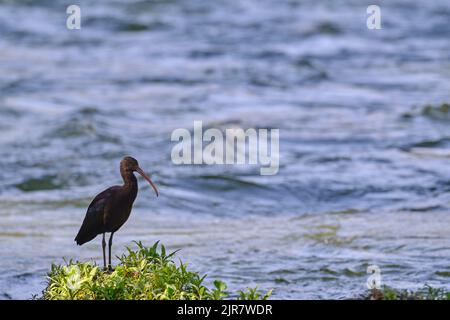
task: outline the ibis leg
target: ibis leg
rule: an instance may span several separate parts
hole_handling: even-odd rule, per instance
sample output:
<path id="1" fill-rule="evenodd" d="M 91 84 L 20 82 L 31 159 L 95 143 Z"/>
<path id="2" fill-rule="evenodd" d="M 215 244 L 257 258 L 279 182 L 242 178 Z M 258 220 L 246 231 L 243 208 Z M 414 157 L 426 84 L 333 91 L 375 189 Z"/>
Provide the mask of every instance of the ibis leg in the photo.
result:
<path id="1" fill-rule="evenodd" d="M 112 232 L 110 236 L 108 245 L 109 247 L 109 261 L 108 268 L 111 272 L 112 271 L 111 256 L 111 251 L 113 236 L 114 232 Z"/>
<path id="2" fill-rule="evenodd" d="M 102 246 L 103 252 L 103 256 L 104 268 L 106 271 L 106 256 L 105 252 L 106 244 L 105 237 L 105 233 L 103 233 Z"/>

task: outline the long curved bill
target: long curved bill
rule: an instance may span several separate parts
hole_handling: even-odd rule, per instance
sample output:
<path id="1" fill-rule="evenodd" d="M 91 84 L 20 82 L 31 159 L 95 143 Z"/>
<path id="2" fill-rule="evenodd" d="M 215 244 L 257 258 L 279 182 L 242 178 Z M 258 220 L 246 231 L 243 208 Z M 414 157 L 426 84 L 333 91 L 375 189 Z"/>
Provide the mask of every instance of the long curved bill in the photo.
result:
<path id="1" fill-rule="evenodd" d="M 142 177 L 148 181 L 154 190 L 156 194 L 157 198 L 159 195 L 158 191 L 155 185 L 151 180 L 145 173 L 142 169 L 138 167 L 136 170 Z"/>

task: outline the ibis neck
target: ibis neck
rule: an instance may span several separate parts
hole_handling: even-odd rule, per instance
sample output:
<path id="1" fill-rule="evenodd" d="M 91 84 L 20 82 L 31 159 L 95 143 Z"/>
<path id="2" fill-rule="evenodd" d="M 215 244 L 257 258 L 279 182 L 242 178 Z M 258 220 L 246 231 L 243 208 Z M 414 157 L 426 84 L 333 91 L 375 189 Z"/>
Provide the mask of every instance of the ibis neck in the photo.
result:
<path id="1" fill-rule="evenodd" d="M 124 183 L 124 187 L 132 189 L 137 189 L 137 179 L 132 171 L 123 171 L 121 173 Z"/>

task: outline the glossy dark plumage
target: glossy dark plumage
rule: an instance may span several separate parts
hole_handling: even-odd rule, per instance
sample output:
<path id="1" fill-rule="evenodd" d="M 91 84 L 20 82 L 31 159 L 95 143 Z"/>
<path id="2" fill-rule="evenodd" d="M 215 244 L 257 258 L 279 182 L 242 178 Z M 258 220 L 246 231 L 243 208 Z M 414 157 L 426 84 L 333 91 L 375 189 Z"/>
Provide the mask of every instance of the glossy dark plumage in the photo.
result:
<path id="1" fill-rule="evenodd" d="M 77 244 L 81 245 L 94 239 L 98 235 L 107 232 L 115 232 L 126 222 L 131 212 L 132 206 L 137 194 L 137 187 L 130 190 L 129 195 L 119 186 L 114 186 L 105 190 L 95 197 L 89 206 L 83 223 L 75 239 Z"/>
<path id="2" fill-rule="evenodd" d="M 109 244 L 109 263 L 108 267 L 111 268 L 111 250 L 113 234 L 127 221 L 130 215 L 133 203 L 136 198 L 138 191 L 138 185 L 134 172 L 138 172 L 148 181 L 155 191 L 158 197 L 158 192 L 155 186 L 147 175 L 140 168 L 137 161 L 131 157 L 124 157 L 120 164 L 120 170 L 124 183 L 122 186 L 114 186 L 107 189 L 102 192 L 95 197 L 89 206 L 85 217 L 81 227 L 75 239 L 76 243 L 80 245 L 90 241 L 100 234 L 104 234 L 102 239 L 104 265 L 106 269 L 106 262 L 105 249 L 106 245 L 105 238 L 105 233 L 111 233 Z"/>

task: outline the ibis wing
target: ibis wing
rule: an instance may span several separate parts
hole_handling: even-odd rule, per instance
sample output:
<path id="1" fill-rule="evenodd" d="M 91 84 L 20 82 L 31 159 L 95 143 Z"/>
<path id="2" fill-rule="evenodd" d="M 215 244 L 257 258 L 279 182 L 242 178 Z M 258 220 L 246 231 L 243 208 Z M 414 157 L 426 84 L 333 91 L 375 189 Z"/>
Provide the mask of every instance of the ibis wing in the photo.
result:
<path id="1" fill-rule="evenodd" d="M 75 239 L 75 240 L 79 246 L 95 238 L 99 234 L 104 232 L 104 218 L 105 210 L 112 195 L 113 195 L 116 188 L 112 187 L 102 192 L 96 196 L 89 206 L 85 217 L 82 225 Z"/>

